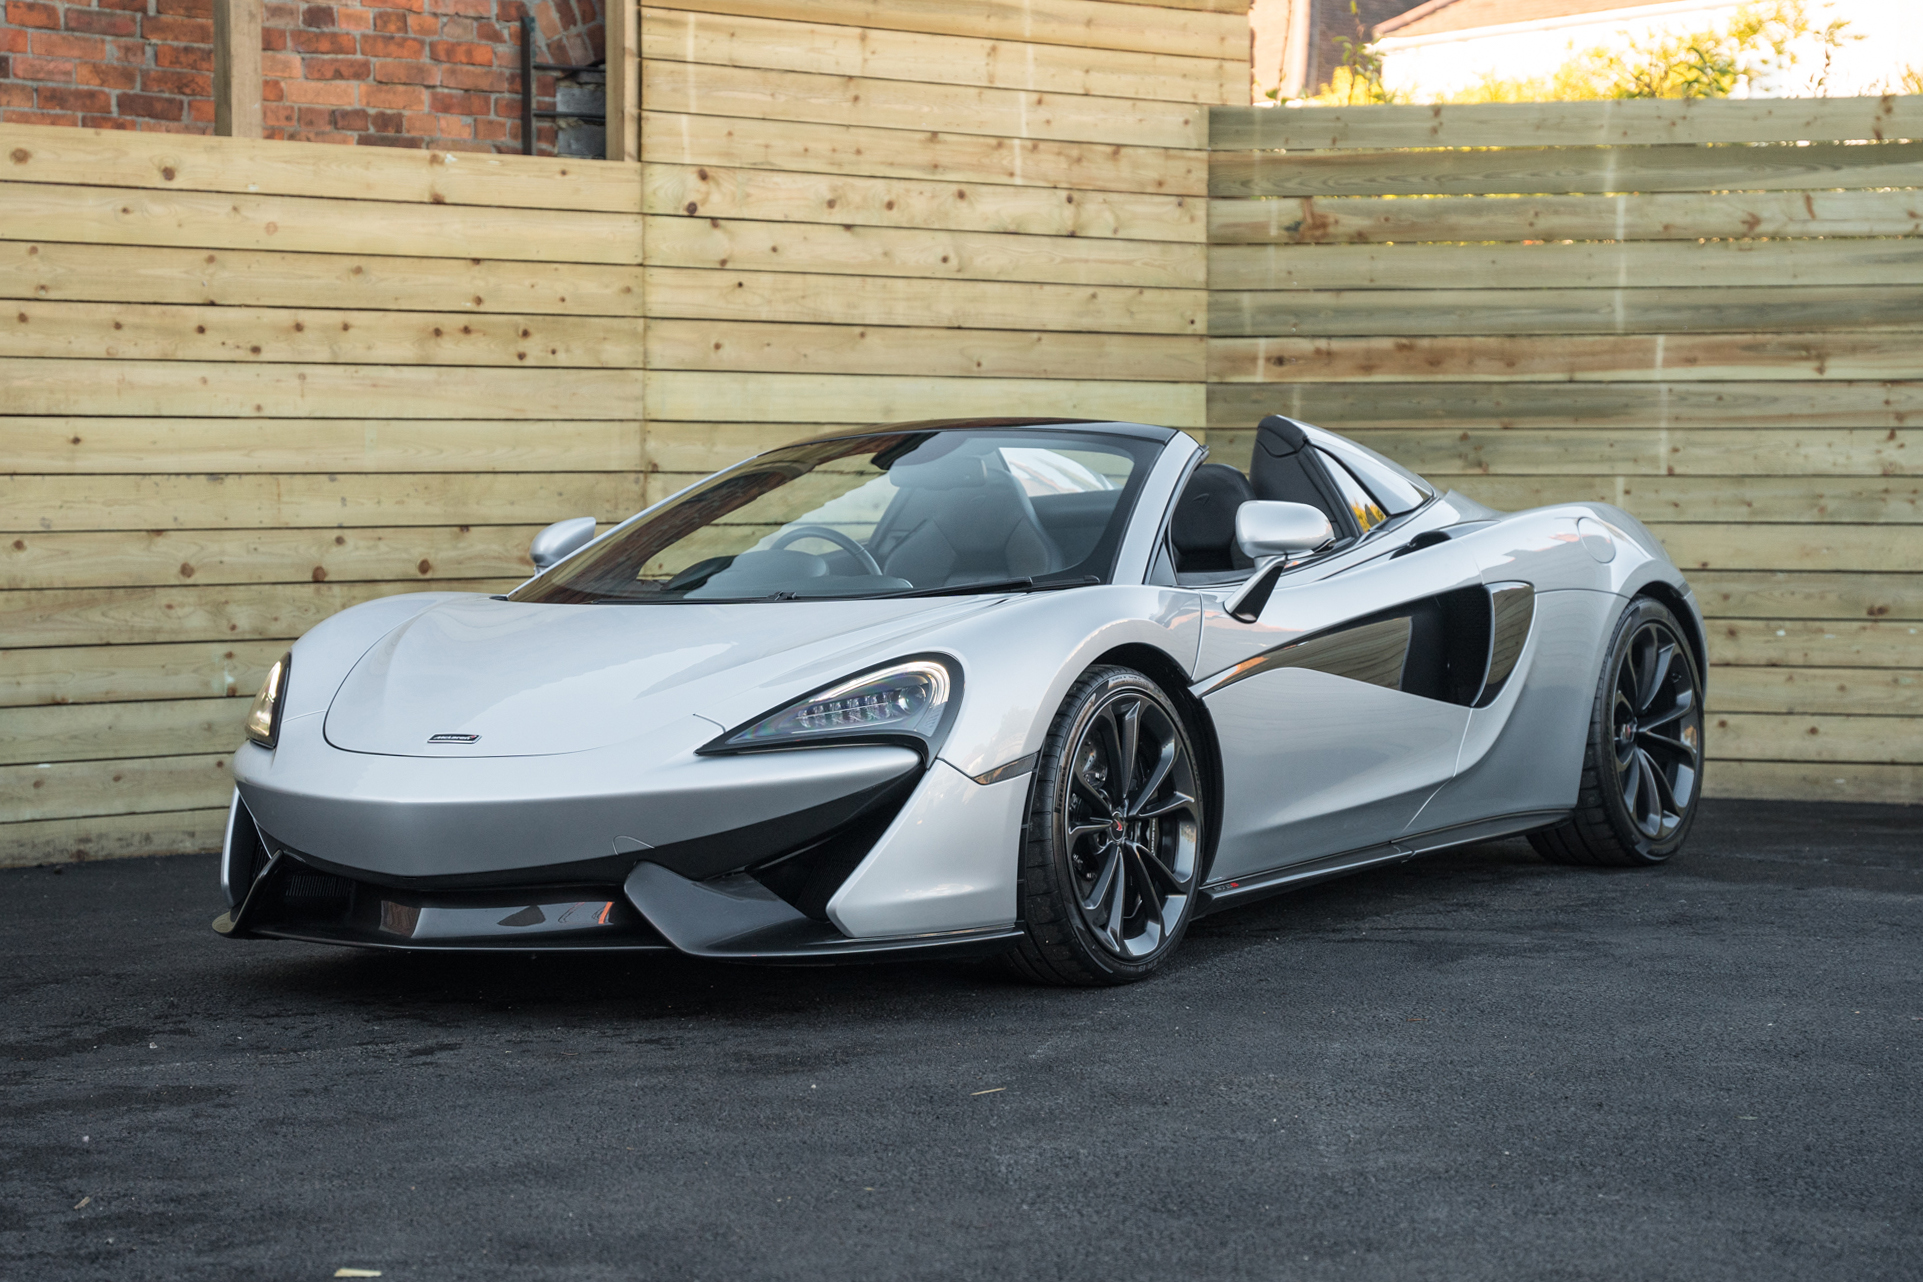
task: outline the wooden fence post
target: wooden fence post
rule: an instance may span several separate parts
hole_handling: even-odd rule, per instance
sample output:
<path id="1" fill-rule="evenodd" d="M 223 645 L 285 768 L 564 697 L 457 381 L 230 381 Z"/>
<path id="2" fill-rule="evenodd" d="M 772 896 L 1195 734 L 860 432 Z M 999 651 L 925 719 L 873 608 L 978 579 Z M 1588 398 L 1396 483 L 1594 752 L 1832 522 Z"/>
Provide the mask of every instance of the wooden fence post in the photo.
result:
<path id="1" fill-rule="evenodd" d="M 605 113 L 606 159 L 631 162 L 640 160 L 639 133 L 639 87 L 640 75 L 638 30 L 640 15 L 637 0 L 609 0 L 604 17 L 604 42 L 607 71 Z"/>
<path id="2" fill-rule="evenodd" d="M 215 133 L 221 136 L 256 138 L 262 137 L 262 93 L 261 48 L 262 0 L 213 0 Z"/>

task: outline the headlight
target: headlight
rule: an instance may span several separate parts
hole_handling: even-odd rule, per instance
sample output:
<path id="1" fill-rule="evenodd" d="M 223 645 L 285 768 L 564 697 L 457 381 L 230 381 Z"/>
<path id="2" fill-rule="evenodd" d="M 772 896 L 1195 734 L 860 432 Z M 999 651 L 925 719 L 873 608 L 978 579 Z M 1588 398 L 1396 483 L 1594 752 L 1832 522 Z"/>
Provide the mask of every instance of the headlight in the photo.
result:
<path id="1" fill-rule="evenodd" d="M 904 660 L 856 676 L 814 693 L 721 736 L 700 751 L 710 753 L 834 743 L 889 741 L 909 743 L 932 757 L 958 687 L 958 679 L 949 665 L 932 657 Z"/>
<path id="2" fill-rule="evenodd" d="M 289 653 L 271 667 L 245 718 L 244 727 L 246 736 L 249 740 L 270 748 L 275 747 L 280 723 L 280 710 L 291 658 Z"/>

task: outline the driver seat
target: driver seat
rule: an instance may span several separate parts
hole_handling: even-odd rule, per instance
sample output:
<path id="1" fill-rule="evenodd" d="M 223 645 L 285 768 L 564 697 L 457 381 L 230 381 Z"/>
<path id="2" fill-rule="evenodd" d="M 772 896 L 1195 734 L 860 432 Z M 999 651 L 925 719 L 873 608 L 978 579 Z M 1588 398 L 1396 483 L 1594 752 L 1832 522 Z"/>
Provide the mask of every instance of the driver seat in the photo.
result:
<path id="1" fill-rule="evenodd" d="M 887 524 L 905 532 L 886 552 L 881 564 L 884 575 L 905 579 L 919 587 L 938 586 L 953 581 L 1039 576 L 1061 567 L 1061 553 L 1041 525 L 1022 486 L 1005 468 L 991 466 L 981 456 L 949 456 L 927 464 L 895 466 L 889 477 L 902 491 Z"/>

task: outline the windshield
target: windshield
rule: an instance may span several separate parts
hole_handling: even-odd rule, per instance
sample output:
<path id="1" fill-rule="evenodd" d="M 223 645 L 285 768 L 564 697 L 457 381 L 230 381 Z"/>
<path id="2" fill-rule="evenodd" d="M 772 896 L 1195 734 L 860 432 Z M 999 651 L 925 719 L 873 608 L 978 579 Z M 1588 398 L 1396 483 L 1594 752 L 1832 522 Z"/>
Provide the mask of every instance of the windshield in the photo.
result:
<path id="1" fill-rule="evenodd" d="M 1161 443 L 1126 435 L 1038 428 L 911 431 L 811 442 L 773 451 L 726 470 L 519 587 L 508 599 L 544 603 L 751 601 L 882 596 L 912 592 L 1069 585 L 1106 580 L 1137 492 Z"/>

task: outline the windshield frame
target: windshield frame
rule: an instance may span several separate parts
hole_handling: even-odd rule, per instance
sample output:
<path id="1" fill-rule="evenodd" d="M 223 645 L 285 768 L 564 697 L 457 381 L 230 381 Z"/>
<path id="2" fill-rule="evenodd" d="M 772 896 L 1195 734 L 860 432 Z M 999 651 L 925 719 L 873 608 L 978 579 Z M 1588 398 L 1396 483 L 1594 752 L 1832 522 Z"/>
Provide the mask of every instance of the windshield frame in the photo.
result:
<path id="1" fill-rule="evenodd" d="M 809 438 L 765 451 L 699 479 L 624 520 L 554 564 L 538 572 L 499 599 L 524 603 L 563 604 L 711 605 L 874 600 L 973 594 L 1012 594 L 1113 583 L 1142 497 L 1175 429 L 1116 421 L 1011 418 L 987 420 L 935 420 L 894 424 Z M 838 459 L 869 454 L 874 457 L 910 452 L 949 432 L 974 436 L 1055 437 L 1054 445 L 1070 447 L 1077 438 L 1121 448 L 1133 462 L 1113 509 L 1090 551 L 1074 564 L 1031 576 L 996 575 L 980 581 L 918 586 L 896 590 L 859 592 L 775 591 L 760 595 L 690 597 L 687 592 L 626 595 L 574 588 L 566 581 L 581 570 L 582 559 L 609 553 L 609 545 L 740 477 L 796 465 L 788 457 L 816 450 L 894 437 L 897 443 L 872 452 L 854 448 L 824 454 L 790 477 L 790 482 Z M 714 524 L 740 504 L 689 528 L 656 553 Z M 758 490 L 756 495 L 777 491 L 787 481 Z M 886 467 L 869 481 L 888 475 Z"/>

